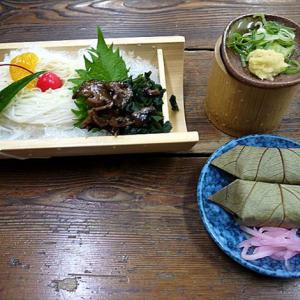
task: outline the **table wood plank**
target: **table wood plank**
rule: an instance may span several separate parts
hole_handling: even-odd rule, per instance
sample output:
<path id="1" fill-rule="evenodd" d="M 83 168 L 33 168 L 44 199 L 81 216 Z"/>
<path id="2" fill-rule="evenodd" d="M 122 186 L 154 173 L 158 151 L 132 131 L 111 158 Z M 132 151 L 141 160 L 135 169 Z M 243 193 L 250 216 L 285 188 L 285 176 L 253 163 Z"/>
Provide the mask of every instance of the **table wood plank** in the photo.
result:
<path id="1" fill-rule="evenodd" d="M 238 299 L 277 299 L 281 298 L 298 299 L 300 286 L 298 280 L 275 279 L 261 276 L 240 266 L 224 254 L 215 244 L 206 232 L 199 215 L 196 196 L 197 180 L 206 158 L 151 157 L 141 154 L 140 156 L 130 156 L 75 158 L 54 159 L 33 161 L 1 161 L 0 186 L 0 265 L 0 299 L 98 299 Z"/>
<path id="2" fill-rule="evenodd" d="M 179 0 L 155 1 L 138 1 L 134 0 L 124 1 L 119 0 L 113 1 L 86 1 L 80 0 L 72 1 L 60 0 L 48 1 L 44 0 L 36 1 L 15 1 L 8 0 L 0 2 L 0 42 L 12 42 L 73 39 L 96 38 L 96 28 L 100 24 L 106 37 L 122 37 L 180 35 L 186 36 L 187 48 L 200 49 L 212 49 L 215 42 L 229 22 L 234 18 L 242 14 L 262 12 L 272 14 L 278 14 L 292 19 L 300 24 L 300 2 L 296 0 L 285 1 L 281 0 L 241 1 L 237 0 L 205 1 L 183 1 Z"/>

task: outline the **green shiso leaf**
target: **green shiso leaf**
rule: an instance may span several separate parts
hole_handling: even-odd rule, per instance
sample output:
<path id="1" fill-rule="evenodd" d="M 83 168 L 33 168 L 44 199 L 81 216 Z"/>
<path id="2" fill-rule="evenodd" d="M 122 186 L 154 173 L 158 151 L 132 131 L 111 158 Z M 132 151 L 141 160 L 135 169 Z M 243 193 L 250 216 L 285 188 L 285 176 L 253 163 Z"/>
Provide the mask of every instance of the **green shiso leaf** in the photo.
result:
<path id="1" fill-rule="evenodd" d="M 35 78 L 46 72 L 47 71 L 41 71 L 27 76 L 19 80 L 14 82 L 5 88 L 0 91 L 0 112 L 7 106 L 17 93 L 21 90 L 29 83 Z"/>
<path id="2" fill-rule="evenodd" d="M 90 60 L 86 57 L 84 57 L 85 65 L 86 70 L 82 69 L 76 70 L 76 71 L 79 76 L 79 78 L 68 80 L 76 85 L 75 89 L 77 89 L 84 81 L 88 81 L 94 79 L 105 82 L 118 81 L 123 81 L 128 78 L 128 70 L 124 61 L 120 54 L 119 48 L 114 52 L 112 44 L 109 48 L 106 44 L 100 27 L 98 27 L 98 41 L 96 49 L 92 48 L 88 50 L 91 56 Z"/>

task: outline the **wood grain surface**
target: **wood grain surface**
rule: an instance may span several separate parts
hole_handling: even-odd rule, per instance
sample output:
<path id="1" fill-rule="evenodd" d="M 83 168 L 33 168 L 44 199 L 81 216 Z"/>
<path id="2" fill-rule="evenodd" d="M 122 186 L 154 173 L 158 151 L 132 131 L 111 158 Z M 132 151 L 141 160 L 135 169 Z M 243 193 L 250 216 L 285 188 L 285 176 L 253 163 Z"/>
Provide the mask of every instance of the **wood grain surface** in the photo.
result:
<path id="1" fill-rule="evenodd" d="M 298 299 L 300 286 L 298 280 L 289 280 L 269 278 L 258 275 L 236 264 L 219 249 L 208 235 L 199 217 L 196 196 L 197 179 L 206 158 L 150 157 L 141 155 L 137 156 L 95 157 L 74 159 L 70 158 L 33 161 L 1 161 L 0 188 L 0 258 L 0 299 L 154 299 L 222 299 L 250 299 L 266 299 L 277 298 Z"/>
<path id="2" fill-rule="evenodd" d="M 46 1 L 48 0 L 28 1 L 0 1 L 0 41 L 12 42 L 46 40 L 50 37 L 54 40 L 92 38 L 96 36 L 95 28 L 100 24 L 106 37 L 160 36 L 169 35 L 184 35 L 187 39 L 187 48 L 206 49 L 213 49 L 214 43 L 221 34 L 227 24 L 235 17 L 244 14 L 258 11 L 273 14 L 279 14 L 300 23 L 300 17 L 299 12 L 300 2 L 296 0 L 240 0 L 198 1 L 172 0 L 162 1 L 158 0 L 150 1 L 143 0 L 115 1 L 87 1 L 79 0 L 71 1 L 61 0 Z"/>
<path id="3" fill-rule="evenodd" d="M 300 299 L 300 279 L 279 279 L 265 277 L 245 269 L 226 256 L 215 244 L 209 236 L 199 216 L 196 193 L 198 177 L 207 158 L 214 150 L 232 138 L 218 130 L 208 122 L 203 109 L 214 44 L 229 21 L 239 15 L 258 11 L 282 15 L 300 23 L 300 1 L 294 0 L 168 1 L 62 1 L 25 0 L 21 1 L 0 1 L 0 43 L 11 42 L 96 38 L 96 26 L 101 25 L 106 37 L 121 37 L 183 35 L 186 39 L 184 88 L 185 92 L 185 107 L 188 129 L 199 132 L 200 142 L 187 153 L 93 157 L 82 157 L 19 161 L 11 160 L 0 160 L 0 300 L 29 299 L 188 299 Z M 300 141 L 300 93 L 299 91 L 276 134 L 293 138 Z"/>

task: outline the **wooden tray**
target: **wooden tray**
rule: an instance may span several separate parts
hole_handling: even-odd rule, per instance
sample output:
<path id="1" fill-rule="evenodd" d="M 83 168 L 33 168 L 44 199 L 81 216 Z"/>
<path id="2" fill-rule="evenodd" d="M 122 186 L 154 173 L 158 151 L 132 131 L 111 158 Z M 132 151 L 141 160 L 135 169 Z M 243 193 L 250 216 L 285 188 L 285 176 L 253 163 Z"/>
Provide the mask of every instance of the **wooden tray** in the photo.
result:
<path id="1" fill-rule="evenodd" d="M 134 51 L 134 55 L 150 61 L 159 71 L 160 83 L 167 91 L 164 96 L 164 101 L 163 112 L 165 120 L 170 120 L 173 126 L 171 133 L 138 135 L 89 137 L 79 138 L 41 139 L 16 140 L 12 141 L 0 140 L 0 159 L 7 158 L 17 158 L 22 159 L 31 158 L 44 158 L 58 156 L 96 155 L 111 154 L 186 151 L 195 145 L 199 140 L 198 132 L 187 132 L 184 109 L 183 88 L 183 79 L 184 37 L 178 36 L 171 36 L 169 37 L 127 38 L 117 39 L 106 39 L 107 45 L 112 43 L 116 46 L 125 51 Z M 35 45 L 51 50 L 56 50 L 77 53 L 79 49 L 87 48 L 97 40 L 70 40 L 68 41 L 54 41 L 23 43 L 12 43 L 0 44 L 0 61 L 2 61 L 4 54 L 14 49 L 23 48 Z M 178 105 L 180 110 L 176 112 L 172 111 L 168 100 L 171 94 L 176 95 Z"/>

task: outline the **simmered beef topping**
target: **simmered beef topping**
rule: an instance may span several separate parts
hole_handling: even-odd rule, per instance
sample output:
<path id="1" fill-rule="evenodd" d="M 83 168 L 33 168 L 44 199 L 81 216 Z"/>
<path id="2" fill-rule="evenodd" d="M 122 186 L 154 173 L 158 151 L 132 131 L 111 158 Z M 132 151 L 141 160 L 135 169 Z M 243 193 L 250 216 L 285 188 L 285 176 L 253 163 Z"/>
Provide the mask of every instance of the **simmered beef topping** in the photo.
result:
<path id="1" fill-rule="evenodd" d="M 126 110 L 127 105 L 132 101 L 133 93 L 131 85 L 125 82 L 103 82 L 96 80 L 91 80 L 83 83 L 73 96 L 73 100 L 81 96 L 87 97 L 86 102 L 92 108 L 88 110 L 88 115 L 85 120 L 81 123 L 81 127 L 91 129 L 96 127 L 105 129 L 110 132 L 116 135 L 119 133 L 120 128 L 123 128 L 134 125 L 137 127 L 141 127 L 148 122 L 152 114 L 157 110 L 153 107 L 145 107 L 138 111 L 130 112 Z M 150 90 L 146 93 L 155 95 L 160 91 Z"/>
<path id="2" fill-rule="evenodd" d="M 142 127 L 145 123 L 147 123 L 150 118 L 152 114 L 154 114 L 156 110 L 155 109 L 154 107 L 145 107 L 139 111 L 133 112 L 131 116 L 135 121 L 135 125 L 138 127 Z"/>
<path id="3" fill-rule="evenodd" d="M 76 99 L 81 96 L 87 97 L 86 103 L 91 106 L 96 107 L 101 107 L 102 109 L 111 108 L 114 106 L 119 108 L 124 109 L 129 102 L 133 96 L 133 92 L 131 87 L 128 83 L 124 82 L 103 82 L 96 80 L 92 80 L 87 82 L 83 82 L 80 88 L 76 92 L 73 96 L 73 99 Z"/>

